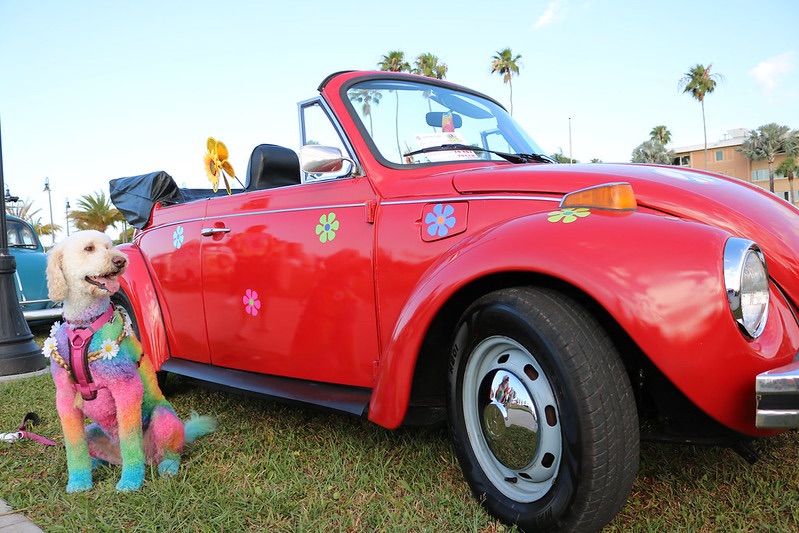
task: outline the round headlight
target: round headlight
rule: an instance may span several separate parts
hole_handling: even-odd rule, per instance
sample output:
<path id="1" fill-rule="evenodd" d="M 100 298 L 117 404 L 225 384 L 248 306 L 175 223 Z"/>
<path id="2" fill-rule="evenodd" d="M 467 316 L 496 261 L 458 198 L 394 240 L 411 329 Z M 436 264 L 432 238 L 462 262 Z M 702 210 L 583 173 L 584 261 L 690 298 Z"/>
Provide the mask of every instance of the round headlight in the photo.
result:
<path id="1" fill-rule="evenodd" d="M 725 284 L 729 303 L 733 316 L 746 334 L 753 339 L 758 337 L 763 332 L 767 320 L 769 300 L 769 280 L 764 255 L 756 244 L 750 240 L 738 238 L 730 238 L 725 245 L 724 261 Z"/>

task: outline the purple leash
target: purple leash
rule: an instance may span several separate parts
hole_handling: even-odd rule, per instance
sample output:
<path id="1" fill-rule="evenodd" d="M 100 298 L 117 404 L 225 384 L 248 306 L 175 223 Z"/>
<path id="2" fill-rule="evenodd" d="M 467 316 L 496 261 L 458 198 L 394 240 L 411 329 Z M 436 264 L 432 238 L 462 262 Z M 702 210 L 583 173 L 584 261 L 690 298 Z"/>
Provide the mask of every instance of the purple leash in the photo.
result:
<path id="1" fill-rule="evenodd" d="M 29 421 L 32 426 L 39 424 L 39 416 L 34 412 L 29 412 L 24 417 L 16 432 L 6 433 L 0 433 L 0 442 L 14 442 L 21 439 L 27 439 L 35 441 L 48 446 L 56 446 L 57 443 L 47 438 L 29 431 L 26 428 Z"/>

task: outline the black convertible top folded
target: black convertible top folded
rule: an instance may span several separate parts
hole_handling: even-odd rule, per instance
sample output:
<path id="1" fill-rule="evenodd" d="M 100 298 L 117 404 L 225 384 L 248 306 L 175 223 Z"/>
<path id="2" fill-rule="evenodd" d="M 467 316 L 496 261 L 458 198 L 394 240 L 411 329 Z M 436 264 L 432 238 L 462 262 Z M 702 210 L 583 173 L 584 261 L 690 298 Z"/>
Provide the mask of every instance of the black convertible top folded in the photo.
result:
<path id="1" fill-rule="evenodd" d="M 114 179 L 110 181 L 110 195 L 113 203 L 131 225 L 142 230 L 148 223 L 154 205 L 159 202 L 164 205 L 179 203 L 184 201 L 181 191 L 171 176 L 164 171 L 158 171 L 143 175 Z"/>

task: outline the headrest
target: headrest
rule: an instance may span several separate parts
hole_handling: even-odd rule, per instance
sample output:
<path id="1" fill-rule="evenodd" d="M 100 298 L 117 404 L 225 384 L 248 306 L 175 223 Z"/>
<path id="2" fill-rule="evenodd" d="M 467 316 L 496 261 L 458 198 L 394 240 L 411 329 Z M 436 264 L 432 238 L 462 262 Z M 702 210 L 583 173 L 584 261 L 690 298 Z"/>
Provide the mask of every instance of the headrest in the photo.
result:
<path id="1" fill-rule="evenodd" d="M 249 160 L 247 172 L 248 180 L 246 187 L 248 191 L 273 188 L 297 184 L 301 182 L 299 160 L 297 154 L 292 150 L 281 146 L 269 144 L 261 144 L 254 149 Z"/>

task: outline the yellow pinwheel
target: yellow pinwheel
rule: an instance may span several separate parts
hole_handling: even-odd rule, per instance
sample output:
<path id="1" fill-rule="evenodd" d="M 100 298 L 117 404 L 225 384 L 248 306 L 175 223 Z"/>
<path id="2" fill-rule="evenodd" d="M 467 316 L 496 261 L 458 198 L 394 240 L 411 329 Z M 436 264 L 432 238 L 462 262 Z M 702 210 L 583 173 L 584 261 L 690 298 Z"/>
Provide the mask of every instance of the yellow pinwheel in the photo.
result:
<path id="1" fill-rule="evenodd" d="M 207 141 L 207 148 L 208 152 L 204 155 L 204 160 L 207 177 L 211 183 L 214 192 L 218 191 L 220 175 L 224 183 L 228 194 L 232 194 L 228 179 L 228 175 L 238 181 L 232 166 L 227 160 L 229 155 L 228 150 L 224 143 L 213 138 L 209 137 Z"/>

